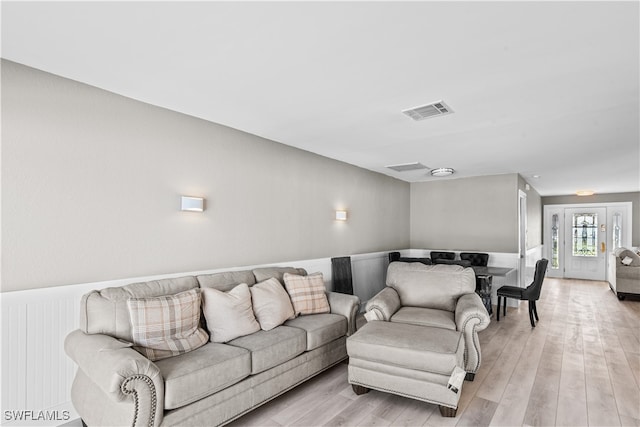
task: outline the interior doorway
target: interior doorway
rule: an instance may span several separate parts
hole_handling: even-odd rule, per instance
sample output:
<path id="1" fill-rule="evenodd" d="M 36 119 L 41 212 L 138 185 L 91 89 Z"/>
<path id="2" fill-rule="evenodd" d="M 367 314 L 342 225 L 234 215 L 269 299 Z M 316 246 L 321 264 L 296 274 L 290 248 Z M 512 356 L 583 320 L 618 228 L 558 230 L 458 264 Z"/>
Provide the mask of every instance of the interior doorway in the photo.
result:
<path id="1" fill-rule="evenodd" d="M 544 206 L 544 242 L 546 255 L 550 261 L 547 276 L 552 277 L 606 281 L 608 255 L 617 247 L 631 245 L 632 226 L 631 221 L 631 201 L 621 203 L 597 204 L 549 205 Z"/>

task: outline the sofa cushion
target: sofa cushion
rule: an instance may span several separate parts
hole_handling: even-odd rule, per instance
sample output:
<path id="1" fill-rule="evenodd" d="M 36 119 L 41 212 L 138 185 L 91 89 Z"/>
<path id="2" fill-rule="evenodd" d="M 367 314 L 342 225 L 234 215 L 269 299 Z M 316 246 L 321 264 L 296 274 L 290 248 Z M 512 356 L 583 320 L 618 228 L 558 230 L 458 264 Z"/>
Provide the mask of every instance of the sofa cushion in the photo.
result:
<path id="1" fill-rule="evenodd" d="M 453 312 L 458 298 L 464 294 L 473 293 L 476 285 L 475 274 L 472 268 L 466 268 L 456 265 L 425 265 L 418 263 L 391 263 L 388 268 L 386 285 L 394 288 L 398 293 L 402 306 L 422 307 L 445 310 Z"/>
<path id="2" fill-rule="evenodd" d="M 254 269 L 253 273 L 257 282 L 261 282 L 266 280 L 270 278 L 275 278 L 282 283 L 283 283 L 285 273 L 293 274 L 302 276 L 306 276 L 307 274 L 306 270 L 302 268 L 286 267 L 266 267 L 262 268 Z"/>
<path id="3" fill-rule="evenodd" d="M 250 352 L 245 349 L 228 345 L 215 343 L 209 343 L 195 351 L 156 362 L 164 380 L 165 387 L 164 400 L 164 409 L 175 409 L 196 401 L 223 389 L 240 381 L 251 373 L 251 359 Z"/>
<path id="4" fill-rule="evenodd" d="M 240 284 L 228 292 L 223 292 L 213 288 L 202 288 L 203 302 L 203 310 L 207 324 L 207 327 L 211 335 L 211 342 L 226 342 L 241 336 L 247 335 L 256 332 L 260 330 L 260 326 L 256 320 L 252 307 L 251 294 L 247 284 Z"/>
<path id="5" fill-rule="evenodd" d="M 315 273 L 307 276 L 303 276 L 285 273 L 284 278 L 285 287 L 290 297 L 296 316 L 300 315 L 326 313 L 330 312 L 330 307 L 326 295 L 326 290 L 322 273 Z"/>
<path id="6" fill-rule="evenodd" d="M 326 313 L 327 314 L 319 314 L 300 316 L 294 319 L 286 321 L 285 325 L 301 329 L 306 332 L 306 350 L 309 351 L 317 348 L 347 334 L 347 319 L 342 315 Z"/>
<path id="7" fill-rule="evenodd" d="M 279 281 L 274 278 L 270 278 L 251 287 L 250 289 L 254 313 L 260 325 L 261 329 L 267 331 L 281 325 L 288 319 L 296 317 L 288 294 Z"/>
<path id="8" fill-rule="evenodd" d="M 80 329 L 84 332 L 90 334 L 104 334 L 130 342 L 133 342 L 129 312 L 127 300 L 131 298 L 143 298 L 175 294 L 199 287 L 195 277 L 191 276 L 175 278 L 158 280 L 131 284 L 120 287 L 112 287 L 90 292 L 82 296 L 80 311 Z"/>
<path id="9" fill-rule="evenodd" d="M 196 276 L 201 288 L 214 288 L 225 292 L 231 290 L 238 284 L 245 283 L 249 286 L 255 285 L 256 281 L 252 271 L 231 271 L 227 272 L 223 272 Z"/>
<path id="10" fill-rule="evenodd" d="M 390 321 L 393 322 L 427 326 L 456 330 L 456 327 L 454 313 L 446 310 L 432 309 L 420 307 L 402 307 L 391 317 Z"/>
<path id="11" fill-rule="evenodd" d="M 280 326 L 268 331 L 259 330 L 261 331 L 230 341 L 228 344 L 249 350 L 251 355 L 251 374 L 257 374 L 292 359 L 305 351 L 306 345 L 306 335 L 304 331 L 300 329 L 284 326 Z"/>
<path id="12" fill-rule="evenodd" d="M 173 295 L 142 298 L 130 298 L 127 302 L 132 328 L 132 336 L 135 349 L 152 361 L 174 356 L 194 350 L 204 345 L 209 338 L 206 332 L 200 327 L 200 290 L 196 288 Z"/>

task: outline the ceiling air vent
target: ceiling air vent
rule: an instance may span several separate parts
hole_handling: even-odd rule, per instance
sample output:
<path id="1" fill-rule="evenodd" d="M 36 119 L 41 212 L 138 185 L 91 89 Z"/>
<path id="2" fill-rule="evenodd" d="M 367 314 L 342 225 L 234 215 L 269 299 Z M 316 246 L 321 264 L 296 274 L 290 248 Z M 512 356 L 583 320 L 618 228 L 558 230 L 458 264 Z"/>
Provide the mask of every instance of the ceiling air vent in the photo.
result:
<path id="1" fill-rule="evenodd" d="M 433 103 L 405 110 L 402 111 L 402 112 L 416 121 L 417 121 L 437 116 L 440 116 L 453 113 L 453 111 L 446 103 L 441 100 Z"/>
<path id="2" fill-rule="evenodd" d="M 428 167 L 420 163 L 416 162 L 412 163 L 408 163 L 385 166 L 388 168 L 398 172 L 412 171 L 413 170 L 428 169 Z"/>

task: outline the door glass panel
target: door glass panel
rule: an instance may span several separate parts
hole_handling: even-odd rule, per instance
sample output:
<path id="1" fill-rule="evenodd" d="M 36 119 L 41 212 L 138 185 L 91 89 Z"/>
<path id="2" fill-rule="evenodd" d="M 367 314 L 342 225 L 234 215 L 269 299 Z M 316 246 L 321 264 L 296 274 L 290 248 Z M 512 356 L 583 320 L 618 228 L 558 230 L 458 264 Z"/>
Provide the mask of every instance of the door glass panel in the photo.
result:
<path id="1" fill-rule="evenodd" d="M 559 269 L 559 218 L 557 213 L 552 216 L 552 221 L 551 238 L 552 244 L 551 269 Z"/>
<path id="2" fill-rule="evenodd" d="M 572 222 L 572 256 L 597 257 L 597 214 L 593 213 L 581 213 L 579 214 L 574 214 Z"/>
<path id="3" fill-rule="evenodd" d="M 613 216 L 613 225 L 612 229 L 613 235 L 613 241 L 612 250 L 622 247 L 622 219 L 620 213 L 615 213 Z"/>

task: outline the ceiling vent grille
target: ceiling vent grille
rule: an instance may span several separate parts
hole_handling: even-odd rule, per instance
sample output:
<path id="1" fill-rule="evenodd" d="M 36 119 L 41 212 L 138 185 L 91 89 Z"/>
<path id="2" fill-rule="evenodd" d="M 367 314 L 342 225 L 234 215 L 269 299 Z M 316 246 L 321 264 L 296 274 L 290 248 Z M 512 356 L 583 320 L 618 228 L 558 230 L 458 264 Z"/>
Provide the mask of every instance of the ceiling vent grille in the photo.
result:
<path id="1" fill-rule="evenodd" d="M 444 101 L 440 100 L 440 101 L 425 105 L 416 107 L 401 111 L 406 115 L 410 117 L 416 121 L 422 120 L 433 117 L 440 116 L 453 113 L 453 111 Z"/>
<path id="2" fill-rule="evenodd" d="M 415 170 L 428 169 L 428 167 L 418 162 L 413 162 L 415 163 L 408 163 L 385 166 L 388 168 L 398 172 L 403 172 Z"/>

